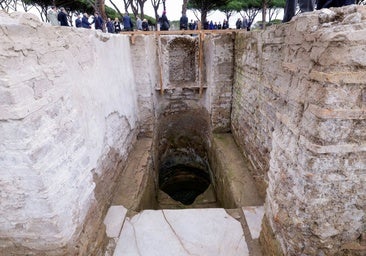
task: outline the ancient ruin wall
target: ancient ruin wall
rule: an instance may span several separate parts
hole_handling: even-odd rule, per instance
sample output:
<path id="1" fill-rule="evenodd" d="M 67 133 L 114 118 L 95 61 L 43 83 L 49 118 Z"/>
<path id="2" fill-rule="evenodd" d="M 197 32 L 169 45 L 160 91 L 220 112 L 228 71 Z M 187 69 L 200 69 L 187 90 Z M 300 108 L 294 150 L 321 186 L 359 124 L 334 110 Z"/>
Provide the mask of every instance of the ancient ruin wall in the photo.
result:
<path id="1" fill-rule="evenodd" d="M 235 57 L 234 48 L 234 34 L 207 34 L 204 39 L 204 66 L 202 71 L 204 72 L 207 82 L 207 90 L 205 96 L 206 103 L 205 104 L 211 115 L 211 124 L 213 132 L 230 132 L 231 115 L 232 93 L 234 74 L 234 61 Z"/>
<path id="2" fill-rule="evenodd" d="M 155 97 L 156 92 L 155 88 L 159 88 L 160 83 L 158 58 L 156 44 L 157 46 L 156 37 L 140 35 L 132 38 L 131 37 L 130 44 L 132 65 L 136 84 L 136 92 L 138 96 L 137 101 L 139 116 L 139 137 L 152 137 L 154 128 L 155 116 L 154 110 L 156 103 Z"/>
<path id="3" fill-rule="evenodd" d="M 204 107 L 211 116 L 211 124 L 212 130 L 220 132 L 230 132 L 230 119 L 232 95 L 232 88 L 234 69 L 234 55 L 233 46 L 234 34 L 211 34 L 207 33 L 201 40 L 199 35 L 150 35 L 136 34 L 131 37 L 132 60 L 134 73 L 136 78 L 140 121 L 140 136 L 151 137 L 154 127 L 154 120 L 158 120 L 160 115 L 170 114 Z M 200 63 L 200 49 L 201 45 L 203 59 Z"/>
<path id="4" fill-rule="evenodd" d="M 121 170 L 137 132 L 137 107 L 134 76 L 130 54 L 129 37 L 109 35 L 88 30 L 60 27 L 50 27 L 31 14 L 14 13 L 10 15 L 0 12 L 0 188 L 0 251 L 8 255 L 15 253 L 25 255 L 83 255 L 87 251 L 91 252 L 97 247 L 102 248 L 103 232 L 102 218 L 112 194 L 113 184 Z"/>
<path id="5" fill-rule="evenodd" d="M 261 184 L 268 185 L 266 203 L 266 222 L 274 233 L 280 249 L 286 255 L 357 255 L 365 253 L 366 161 L 366 8 L 351 6 L 340 9 L 325 10 L 298 16 L 290 23 L 269 28 L 264 32 L 239 34 L 236 40 L 236 73 L 233 99 L 232 130 L 238 143 L 245 154 L 249 156 L 257 171 L 255 175 Z M 262 241 L 268 241 L 269 232 L 262 234 Z M 273 253 L 267 243 L 268 256 Z"/>

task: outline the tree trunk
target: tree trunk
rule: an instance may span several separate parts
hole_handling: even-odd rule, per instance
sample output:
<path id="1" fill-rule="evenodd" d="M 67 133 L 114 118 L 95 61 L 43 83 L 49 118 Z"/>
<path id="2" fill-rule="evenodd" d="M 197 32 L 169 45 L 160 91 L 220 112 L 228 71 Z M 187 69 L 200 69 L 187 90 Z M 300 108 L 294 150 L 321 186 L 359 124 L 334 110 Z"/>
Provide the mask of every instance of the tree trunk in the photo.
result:
<path id="1" fill-rule="evenodd" d="M 146 0 L 140 0 L 138 1 L 140 8 L 140 18 L 143 19 L 144 19 L 144 7 Z"/>
<path id="2" fill-rule="evenodd" d="M 182 15 L 186 15 L 187 10 L 188 0 L 183 0 L 182 11 Z"/>
<path id="3" fill-rule="evenodd" d="M 266 26 L 266 11 L 267 1 L 265 0 L 263 0 L 262 13 L 262 29 L 264 30 Z"/>
<path id="4" fill-rule="evenodd" d="M 102 20 L 107 20 L 107 17 L 105 11 L 105 0 L 97 0 L 96 3 L 96 5 L 102 18 L 104 19 Z"/>
<path id="5" fill-rule="evenodd" d="M 205 22 L 206 22 L 207 16 L 208 11 L 206 10 L 202 10 L 201 15 L 201 24 L 202 28 Z"/>

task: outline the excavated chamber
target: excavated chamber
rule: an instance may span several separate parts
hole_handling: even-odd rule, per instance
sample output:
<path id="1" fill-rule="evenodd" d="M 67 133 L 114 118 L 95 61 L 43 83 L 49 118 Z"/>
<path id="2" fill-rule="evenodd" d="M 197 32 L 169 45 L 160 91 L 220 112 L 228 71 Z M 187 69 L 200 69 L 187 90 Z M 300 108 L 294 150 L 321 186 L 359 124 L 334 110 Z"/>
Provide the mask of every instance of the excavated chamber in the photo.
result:
<path id="1" fill-rule="evenodd" d="M 158 129 L 155 141 L 157 156 L 156 155 L 157 163 L 156 168 L 157 172 L 159 189 L 163 191 L 173 199 L 180 202 L 185 205 L 191 205 L 199 195 L 205 192 L 212 182 L 207 153 L 208 145 L 210 137 L 208 116 L 204 110 L 186 110 L 186 111 L 162 116 L 158 121 Z"/>

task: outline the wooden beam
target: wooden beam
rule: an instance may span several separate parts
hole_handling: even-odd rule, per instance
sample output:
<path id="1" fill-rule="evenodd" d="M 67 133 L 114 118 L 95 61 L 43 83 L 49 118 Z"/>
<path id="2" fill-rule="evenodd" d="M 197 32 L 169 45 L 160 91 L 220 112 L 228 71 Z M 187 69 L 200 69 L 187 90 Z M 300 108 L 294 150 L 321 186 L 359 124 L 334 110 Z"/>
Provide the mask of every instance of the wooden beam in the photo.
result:
<path id="1" fill-rule="evenodd" d="M 163 63 L 162 58 L 161 45 L 161 41 L 160 36 L 159 34 L 155 34 L 157 42 L 157 46 L 158 62 L 159 74 L 160 90 L 160 94 L 162 95 L 164 94 L 163 81 L 163 69 L 162 65 Z"/>
<path id="2" fill-rule="evenodd" d="M 118 34 L 122 34 L 147 35 L 174 35 L 197 35 L 202 33 L 207 34 L 226 34 L 236 32 L 234 33 L 241 32 L 245 32 L 242 30 L 230 29 L 227 29 L 223 30 L 181 30 L 161 31 L 139 31 L 141 30 L 133 31 L 123 31 Z"/>
<path id="3" fill-rule="evenodd" d="M 202 96 L 203 90 L 203 59 L 204 61 L 203 54 L 203 50 L 204 38 L 205 34 L 201 32 L 199 38 L 199 95 Z"/>

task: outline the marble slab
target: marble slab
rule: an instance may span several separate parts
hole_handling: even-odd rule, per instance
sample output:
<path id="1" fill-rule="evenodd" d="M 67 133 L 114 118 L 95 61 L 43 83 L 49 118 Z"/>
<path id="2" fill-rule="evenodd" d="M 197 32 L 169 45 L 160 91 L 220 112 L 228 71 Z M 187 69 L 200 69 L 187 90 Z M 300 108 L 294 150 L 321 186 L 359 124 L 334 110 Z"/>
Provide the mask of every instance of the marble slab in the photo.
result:
<path id="1" fill-rule="evenodd" d="M 120 205 L 114 205 L 109 208 L 105 218 L 103 222 L 106 226 L 106 231 L 107 237 L 111 238 L 115 238 L 119 237 L 119 236 L 127 210 L 124 206 Z"/>
<path id="2" fill-rule="evenodd" d="M 262 206 L 254 206 L 252 207 L 242 207 L 246 221 L 249 227 L 250 232 L 252 239 L 258 239 L 261 231 L 261 227 L 262 221 L 264 214 L 264 207 Z"/>
<path id="3" fill-rule="evenodd" d="M 170 256 L 175 255 L 183 256 L 187 255 L 208 256 L 221 256 L 235 255 L 248 256 L 249 252 L 240 222 L 228 215 L 224 209 L 209 208 L 211 209 L 159 210 L 146 210 L 138 214 L 131 218 L 126 218 L 116 248 L 114 252 L 114 256 L 137 256 Z"/>

